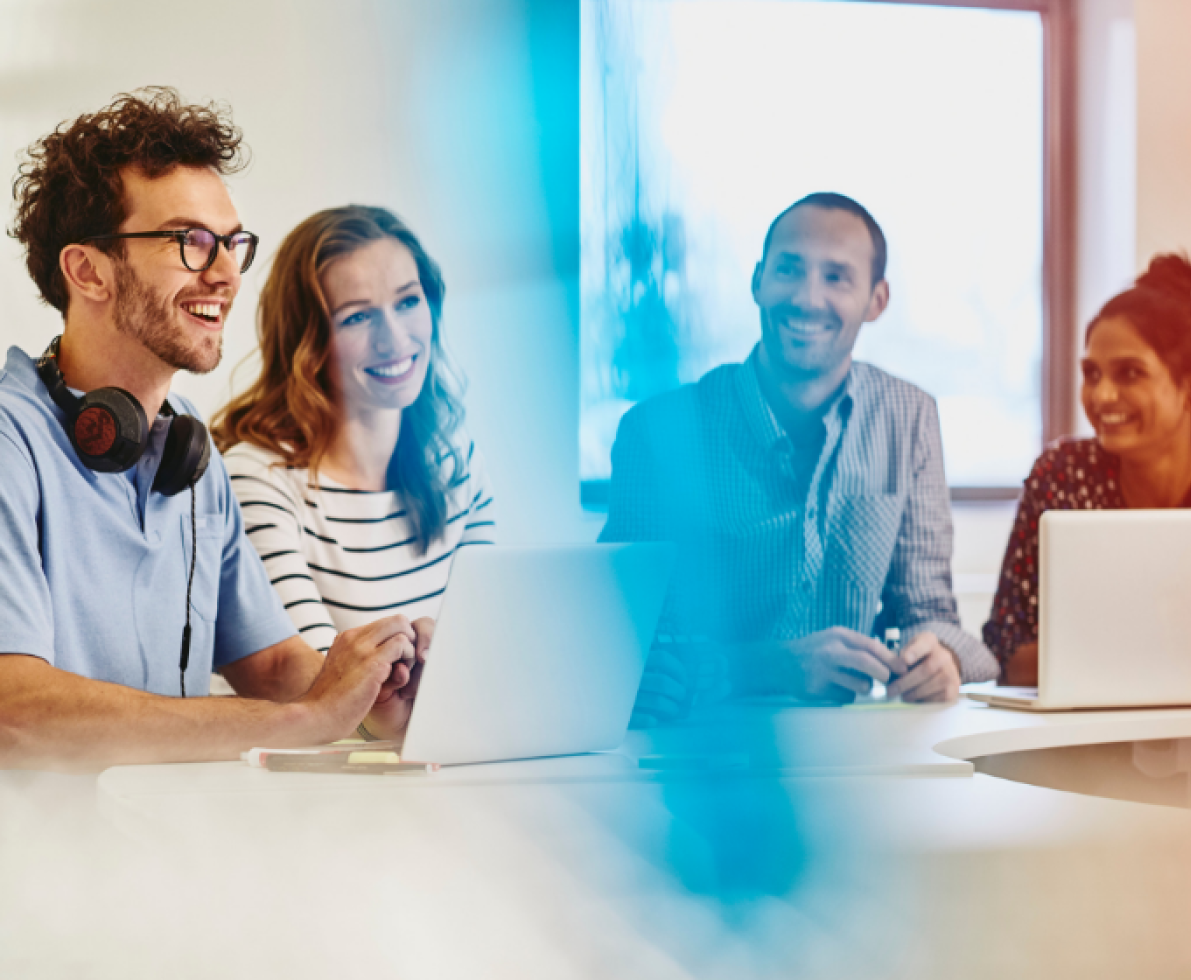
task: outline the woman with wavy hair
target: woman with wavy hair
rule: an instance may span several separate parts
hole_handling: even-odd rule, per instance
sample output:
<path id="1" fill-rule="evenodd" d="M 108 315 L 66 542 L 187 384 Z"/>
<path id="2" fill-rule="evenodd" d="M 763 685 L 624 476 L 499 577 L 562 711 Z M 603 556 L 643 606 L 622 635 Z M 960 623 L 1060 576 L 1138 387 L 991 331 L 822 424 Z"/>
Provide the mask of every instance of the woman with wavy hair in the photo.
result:
<path id="1" fill-rule="evenodd" d="M 328 650 L 337 632 L 374 621 L 379 615 L 401 611 L 412 620 L 437 613 L 453 556 L 461 546 L 494 542 L 493 496 L 478 452 L 460 428 L 463 414 L 456 377 L 443 350 L 441 320 L 445 286 L 439 268 L 404 222 L 383 208 L 352 205 L 318 212 L 299 224 L 282 242 L 261 295 L 258 316 L 260 377 L 215 416 L 211 432 L 225 459 L 250 537 L 299 632 L 317 649 Z"/>

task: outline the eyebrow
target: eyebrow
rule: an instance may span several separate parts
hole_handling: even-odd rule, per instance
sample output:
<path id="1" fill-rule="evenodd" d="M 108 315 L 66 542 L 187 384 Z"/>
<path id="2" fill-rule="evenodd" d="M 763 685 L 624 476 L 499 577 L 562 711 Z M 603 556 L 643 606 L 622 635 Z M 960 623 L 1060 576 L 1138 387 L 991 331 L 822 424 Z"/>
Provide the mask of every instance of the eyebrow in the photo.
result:
<path id="1" fill-rule="evenodd" d="M 1108 366 L 1138 365 L 1136 366 L 1148 367 L 1148 363 L 1146 359 L 1133 355 L 1126 355 L 1122 356 L 1109 358 L 1107 362 Z M 1080 364 L 1081 368 L 1091 366 L 1100 366 L 1100 363 L 1093 358 L 1086 356 L 1080 359 Z"/>
<path id="2" fill-rule="evenodd" d="M 331 313 L 332 317 L 336 317 L 341 313 L 351 307 L 359 307 L 366 308 L 372 305 L 371 300 L 361 299 L 352 299 L 344 302 L 333 309 Z M 399 297 L 415 288 L 420 287 L 421 284 L 419 279 L 414 279 L 397 288 L 394 292 L 394 299 Z"/>
<path id="3" fill-rule="evenodd" d="M 820 264 L 831 270 L 842 270 L 853 271 L 859 267 L 855 264 L 846 260 L 830 259 L 824 259 Z M 778 261 L 788 261 L 806 265 L 808 260 L 800 253 L 785 251 L 779 251 L 776 256 Z"/>
<path id="4" fill-rule="evenodd" d="M 174 228 L 202 228 L 206 230 L 212 230 L 206 223 L 198 219 L 192 217 L 178 216 L 169 219 L 161 223 L 158 227 L 159 230 L 166 230 Z M 244 230 L 242 223 L 238 223 L 228 234 L 236 234 Z"/>

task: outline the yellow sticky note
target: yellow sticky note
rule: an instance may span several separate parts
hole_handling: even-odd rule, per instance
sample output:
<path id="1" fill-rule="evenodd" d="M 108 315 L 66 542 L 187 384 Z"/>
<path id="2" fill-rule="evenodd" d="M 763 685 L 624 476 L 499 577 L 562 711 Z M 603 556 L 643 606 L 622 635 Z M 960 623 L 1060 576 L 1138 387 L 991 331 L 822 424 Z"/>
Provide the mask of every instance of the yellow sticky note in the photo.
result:
<path id="1" fill-rule="evenodd" d="M 357 751 L 349 754 L 348 764 L 391 764 L 400 762 L 401 758 L 398 753 L 390 751 Z"/>

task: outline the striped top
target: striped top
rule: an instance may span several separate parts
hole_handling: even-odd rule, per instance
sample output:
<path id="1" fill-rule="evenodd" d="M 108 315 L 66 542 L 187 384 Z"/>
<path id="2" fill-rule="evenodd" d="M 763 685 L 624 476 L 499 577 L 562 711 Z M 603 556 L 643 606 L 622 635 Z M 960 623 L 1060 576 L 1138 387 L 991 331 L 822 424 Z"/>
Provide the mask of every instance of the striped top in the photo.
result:
<path id="1" fill-rule="evenodd" d="M 464 454 L 465 470 L 450 489 L 445 534 L 431 543 L 426 553 L 419 555 L 411 521 L 397 493 L 353 490 L 321 475 L 315 485 L 306 469 L 287 467 L 277 454 L 241 442 L 223 456 L 244 517 L 245 531 L 262 558 L 272 584 L 299 633 L 315 648 L 326 653 L 339 632 L 399 612 L 412 619 L 437 615 L 455 552 L 466 545 L 495 543 L 494 497 L 480 455 L 472 441 Z"/>
<path id="2" fill-rule="evenodd" d="M 601 541 L 675 540 L 680 554 L 663 623 L 668 632 L 706 635 L 743 642 L 793 640 L 837 625 L 880 637 L 886 627 L 899 627 L 904 640 L 929 630 L 958 657 L 964 682 L 995 678 L 999 667 L 987 647 L 961 629 L 951 582 L 952 527 L 936 404 L 925 392 L 872 366 L 855 361 L 840 390 L 825 408 L 818 441 L 796 446 L 781 426 L 760 389 L 756 351 L 745 363 L 717 367 L 697 382 L 641 403 L 623 416 L 613 450 L 609 514 Z"/>

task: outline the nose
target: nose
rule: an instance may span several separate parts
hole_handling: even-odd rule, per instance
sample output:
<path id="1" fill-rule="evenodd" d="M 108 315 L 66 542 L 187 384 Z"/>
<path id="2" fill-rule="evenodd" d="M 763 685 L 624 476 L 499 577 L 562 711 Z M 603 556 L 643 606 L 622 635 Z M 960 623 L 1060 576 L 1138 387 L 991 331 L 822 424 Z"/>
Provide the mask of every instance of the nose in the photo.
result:
<path id="1" fill-rule="evenodd" d="M 827 293 L 825 283 L 822 275 L 817 269 L 810 269 L 804 275 L 796 279 L 793 285 L 791 299 L 793 304 L 804 309 L 823 310 L 827 309 Z"/>
<path id="2" fill-rule="evenodd" d="M 1118 400 L 1118 392 L 1116 386 L 1109 378 L 1102 376 L 1096 380 L 1084 382 L 1084 397 L 1088 404 L 1097 409 L 1112 405 Z"/>
<path id="3" fill-rule="evenodd" d="M 207 285 L 213 287 L 222 287 L 230 290 L 233 296 L 237 293 L 241 283 L 240 265 L 238 259 L 230 253 L 225 243 L 220 243 L 217 248 L 215 260 L 201 275 L 202 281 Z"/>
<path id="4" fill-rule="evenodd" d="M 1084 393 L 1097 405 L 1116 400 L 1116 387 L 1108 377 L 1101 375 L 1094 381 L 1084 381 Z"/>
<path id="5" fill-rule="evenodd" d="M 408 340 L 409 332 L 394 308 L 390 307 L 384 310 L 384 315 L 375 319 L 372 334 L 373 349 L 382 354 L 392 353 L 404 348 Z"/>

